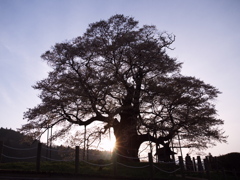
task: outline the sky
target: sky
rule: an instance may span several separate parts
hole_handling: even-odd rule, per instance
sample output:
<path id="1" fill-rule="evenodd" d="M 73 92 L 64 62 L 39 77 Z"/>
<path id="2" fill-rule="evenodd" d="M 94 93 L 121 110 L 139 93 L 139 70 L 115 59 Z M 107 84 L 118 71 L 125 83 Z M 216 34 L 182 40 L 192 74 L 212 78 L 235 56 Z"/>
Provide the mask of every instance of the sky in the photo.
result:
<path id="1" fill-rule="evenodd" d="M 47 73 L 51 70 L 48 65 L 39 57 L 57 43 L 72 39 L 83 34 L 90 23 L 96 22 L 100 20 L 106 20 L 110 17 L 116 14 L 122 14 L 133 17 L 139 21 L 140 26 L 145 24 L 150 25 L 155 25 L 161 31 L 166 31 L 175 35 L 177 39 L 171 47 L 175 49 L 167 53 L 172 57 L 176 57 L 178 61 L 183 62 L 182 74 L 190 76 L 194 76 L 218 88 L 222 93 L 214 102 L 218 111 L 218 118 L 223 119 L 225 123 L 222 127 L 225 131 L 225 135 L 228 135 L 228 143 L 218 144 L 214 147 L 208 149 L 204 152 L 217 156 L 232 152 L 240 152 L 240 142 L 239 138 L 240 124 L 239 116 L 240 106 L 240 13 L 240 0 L 0 0 L 0 118 L 0 127 L 15 129 L 19 128 L 27 121 L 23 119 L 23 114 L 28 108 L 32 108 L 41 102 L 38 96 L 39 92 L 31 87 L 38 81 L 47 77 Z"/>

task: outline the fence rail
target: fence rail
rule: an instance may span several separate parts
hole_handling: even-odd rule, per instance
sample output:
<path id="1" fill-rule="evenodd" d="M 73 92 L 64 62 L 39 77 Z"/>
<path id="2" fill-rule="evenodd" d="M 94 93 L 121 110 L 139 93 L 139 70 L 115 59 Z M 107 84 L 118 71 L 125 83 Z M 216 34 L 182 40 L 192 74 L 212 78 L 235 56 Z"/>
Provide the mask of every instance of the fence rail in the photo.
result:
<path id="1" fill-rule="evenodd" d="M 8 146 L 3 144 L 3 147 L 10 149 L 21 151 L 22 150 L 23 151 L 27 151 L 37 149 L 37 147 L 27 148 L 16 148 Z"/>
<path id="2" fill-rule="evenodd" d="M 6 158 L 13 159 L 23 160 L 28 159 L 32 159 L 36 158 L 36 156 L 28 157 L 16 157 L 8 156 L 4 154 L 2 154 L 0 155 Z"/>

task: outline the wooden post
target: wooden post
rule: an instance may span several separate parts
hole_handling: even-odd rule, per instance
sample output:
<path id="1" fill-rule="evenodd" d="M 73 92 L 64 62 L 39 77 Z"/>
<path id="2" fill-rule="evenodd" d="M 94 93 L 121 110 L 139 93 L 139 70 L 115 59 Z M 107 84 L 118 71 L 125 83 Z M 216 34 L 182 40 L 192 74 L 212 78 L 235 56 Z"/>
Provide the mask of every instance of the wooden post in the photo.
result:
<path id="1" fill-rule="evenodd" d="M 2 162 L 2 158 L 3 148 L 3 141 L 0 141 L 0 164 Z"/>
<path id="2" fill-rule="evenodd" d="M 152 180 L 153 178 L 153 173 L 154 175 L 153 170 L 153 162 L 152 153 L 148 153 L 149 164 L 150 168 L 150 179 Z"/>
<path id="3" fill-rule="evenodd" d="M 113 175 L 116 176 L 117 176 L 117 154 L 115 149 L 112 154 L 113 168 Z"/>
<path id="4" fill-rule="evenodd" d="M 40 171 L 40 167 L 41 155 L 42 143 L 38 143 L 37 152 L 36 165 L 36 171 L 39 172 Z"/>
<path id="5" fill-rule="evenodd" d="M 75 173 L 78 173 L 79 167 L 79 146 L 76 146 L 75 151 Z"/>
<path id="6" fill-rule="evenodd" d="M 197 172 L 195 171 L 197 171 L 195 158 L 193 156 L 193 171 Z"/>
<path id="7" fill-rule="evenodd" d="M 84 143 L 83 154 L 83 158 L 82 156 L 83 160 L 85 160 L 86 154 L 86 125 L 84 125 Z"/>
<path id="8" fill-rule="evenodd" d="M 221 175 L 221 171 L 219 169 L 218 158 L 216 157 L 214 157 L 214 170 L 216 171 L 218 176 L 221 176 L 220 173 Z"/>
<path id="9" fill-rule="evenodd" d="M 218 161 L 217 157 L 213 157 L 213 169 L 217 171 L 218 174 L 219 171 Z"/>
<path id="10" fill-rule="evenodd" d="M 212 171 L 214 167 L 214 159 L 211 154 L 205 158 L 209 159 L 208 160 L 208 166 L 209 164 L 208 168 L 209 166 L 209 171 Z"/>
<path id="11" fill-rule="evenodd" d="M 203 170 L 202 162 L 200 156 L 197 156 L 197 157 L 198 171 L 200 172 L 204 171 Z"/>
<path id="12" fill-rule="evenodd" d="M 193 171 L 193 164 L 190 156 L 189 155 L 188 153 L 185 159 L 186 169 L 188 171 Z"/>
<path id="13" fill-rule="evenodd" d="M 197 162 L 198 172 L 200 176 L 201 178 L 202 176 L 203 169 L 202 162 L 200 156 L 197 156 Z"/>
<path id="14" fill-rule="evenodd" d="M 207 177 L 208 180 L 212 179 L 210 178 L 210 174 L 209 161 L 207 156 L 204 160 L 205 169 Z"/>
<path id="15" fill-rule="evenodd" d="M 184 166 L 183 160 L 182 156 L 178 156 L 180 168 L 181 169 L 182 179 L 185 179 Z"/>

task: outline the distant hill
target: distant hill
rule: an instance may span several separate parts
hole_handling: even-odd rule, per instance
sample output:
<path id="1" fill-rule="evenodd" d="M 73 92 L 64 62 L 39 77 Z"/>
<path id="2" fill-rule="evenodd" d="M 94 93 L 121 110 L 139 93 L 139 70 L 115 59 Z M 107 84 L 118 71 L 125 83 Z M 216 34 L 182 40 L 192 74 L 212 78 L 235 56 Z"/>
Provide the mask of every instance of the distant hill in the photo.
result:
<path id="1" fill-rule="evenodd" d="M 218 156 L 218 162 L 220 166 L 220 168 L 222 168 L 226 170 L 233 170 L 240 171 L 240 153 L 236 152 L 231 152 L 233 153 L 229 153 L 224 155 Z"/>
<path id="2" fill-rule="evenodd" d="M 3 141 L 5 145 L 10 146 L 12 146 L 16 148 L 26 148 L 30 146 L 32 146 L 34 145 L 30 142 L 26 142 L 27 137 L 29 139 L 31 138 L 25 136 L 19 132 L 15 131 L 11 129 L 5 129 L 1 127 L 0 130 L 0 141 Z"/>
<path id="3" fill-rule="evenodd" d="M 35 157 L 37 153 L 37 148 L 39 141 L 33 140 L 26 142 L 26 139 L 31 139 L 31 138 L 24 135 L 19 132 L 9 129 L 0 128 L 0 141 L 2 141 L 4 145 L 2 154 L 1 162 L 6 162 L 27 161 L 35 161 L 35 158 L 29 158 L 29 157 Z M 75 149 L 69 147 L 61 146 L 47 147 L 47 145 L 43 143 L 42 147 L 42 151 L 41 155 L 43 160 L 47 160 L 51 159 L 56 160 L 65 160 L 70 161 L 74 160 L 75 154 Z M 100 159 L 101 159 L 105 160 L 110 158 L 111 157 L 110 153 L 106 151 L 102 151 L 94 150 L 90 149 L 92 150 L 88 150 L 88 154 L 86 158 L 87 159 L 91 161 L 96 161 Z M 81 148 L 80 151 L 80 161 L 82 158 L 83 151 Z M 28 158 L 29 159 L 22 159 L 26 157 L 28 157 Z"/>

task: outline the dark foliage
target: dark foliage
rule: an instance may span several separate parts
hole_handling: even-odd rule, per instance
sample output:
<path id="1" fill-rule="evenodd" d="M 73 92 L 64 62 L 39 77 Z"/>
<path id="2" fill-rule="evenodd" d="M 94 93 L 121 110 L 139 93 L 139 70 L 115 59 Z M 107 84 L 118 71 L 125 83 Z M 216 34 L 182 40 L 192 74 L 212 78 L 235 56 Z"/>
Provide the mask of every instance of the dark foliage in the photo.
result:
<path id="1" fill-rule="evenodd" d="M 240 171 L 240 153 L 236 152 L 231 152 L 233 153 L 230 153 L 217 157 L 218 161 L 218 163 L 220 166 L 220 168 L 222 168 L 226 170 L 233 170 Z"/>

